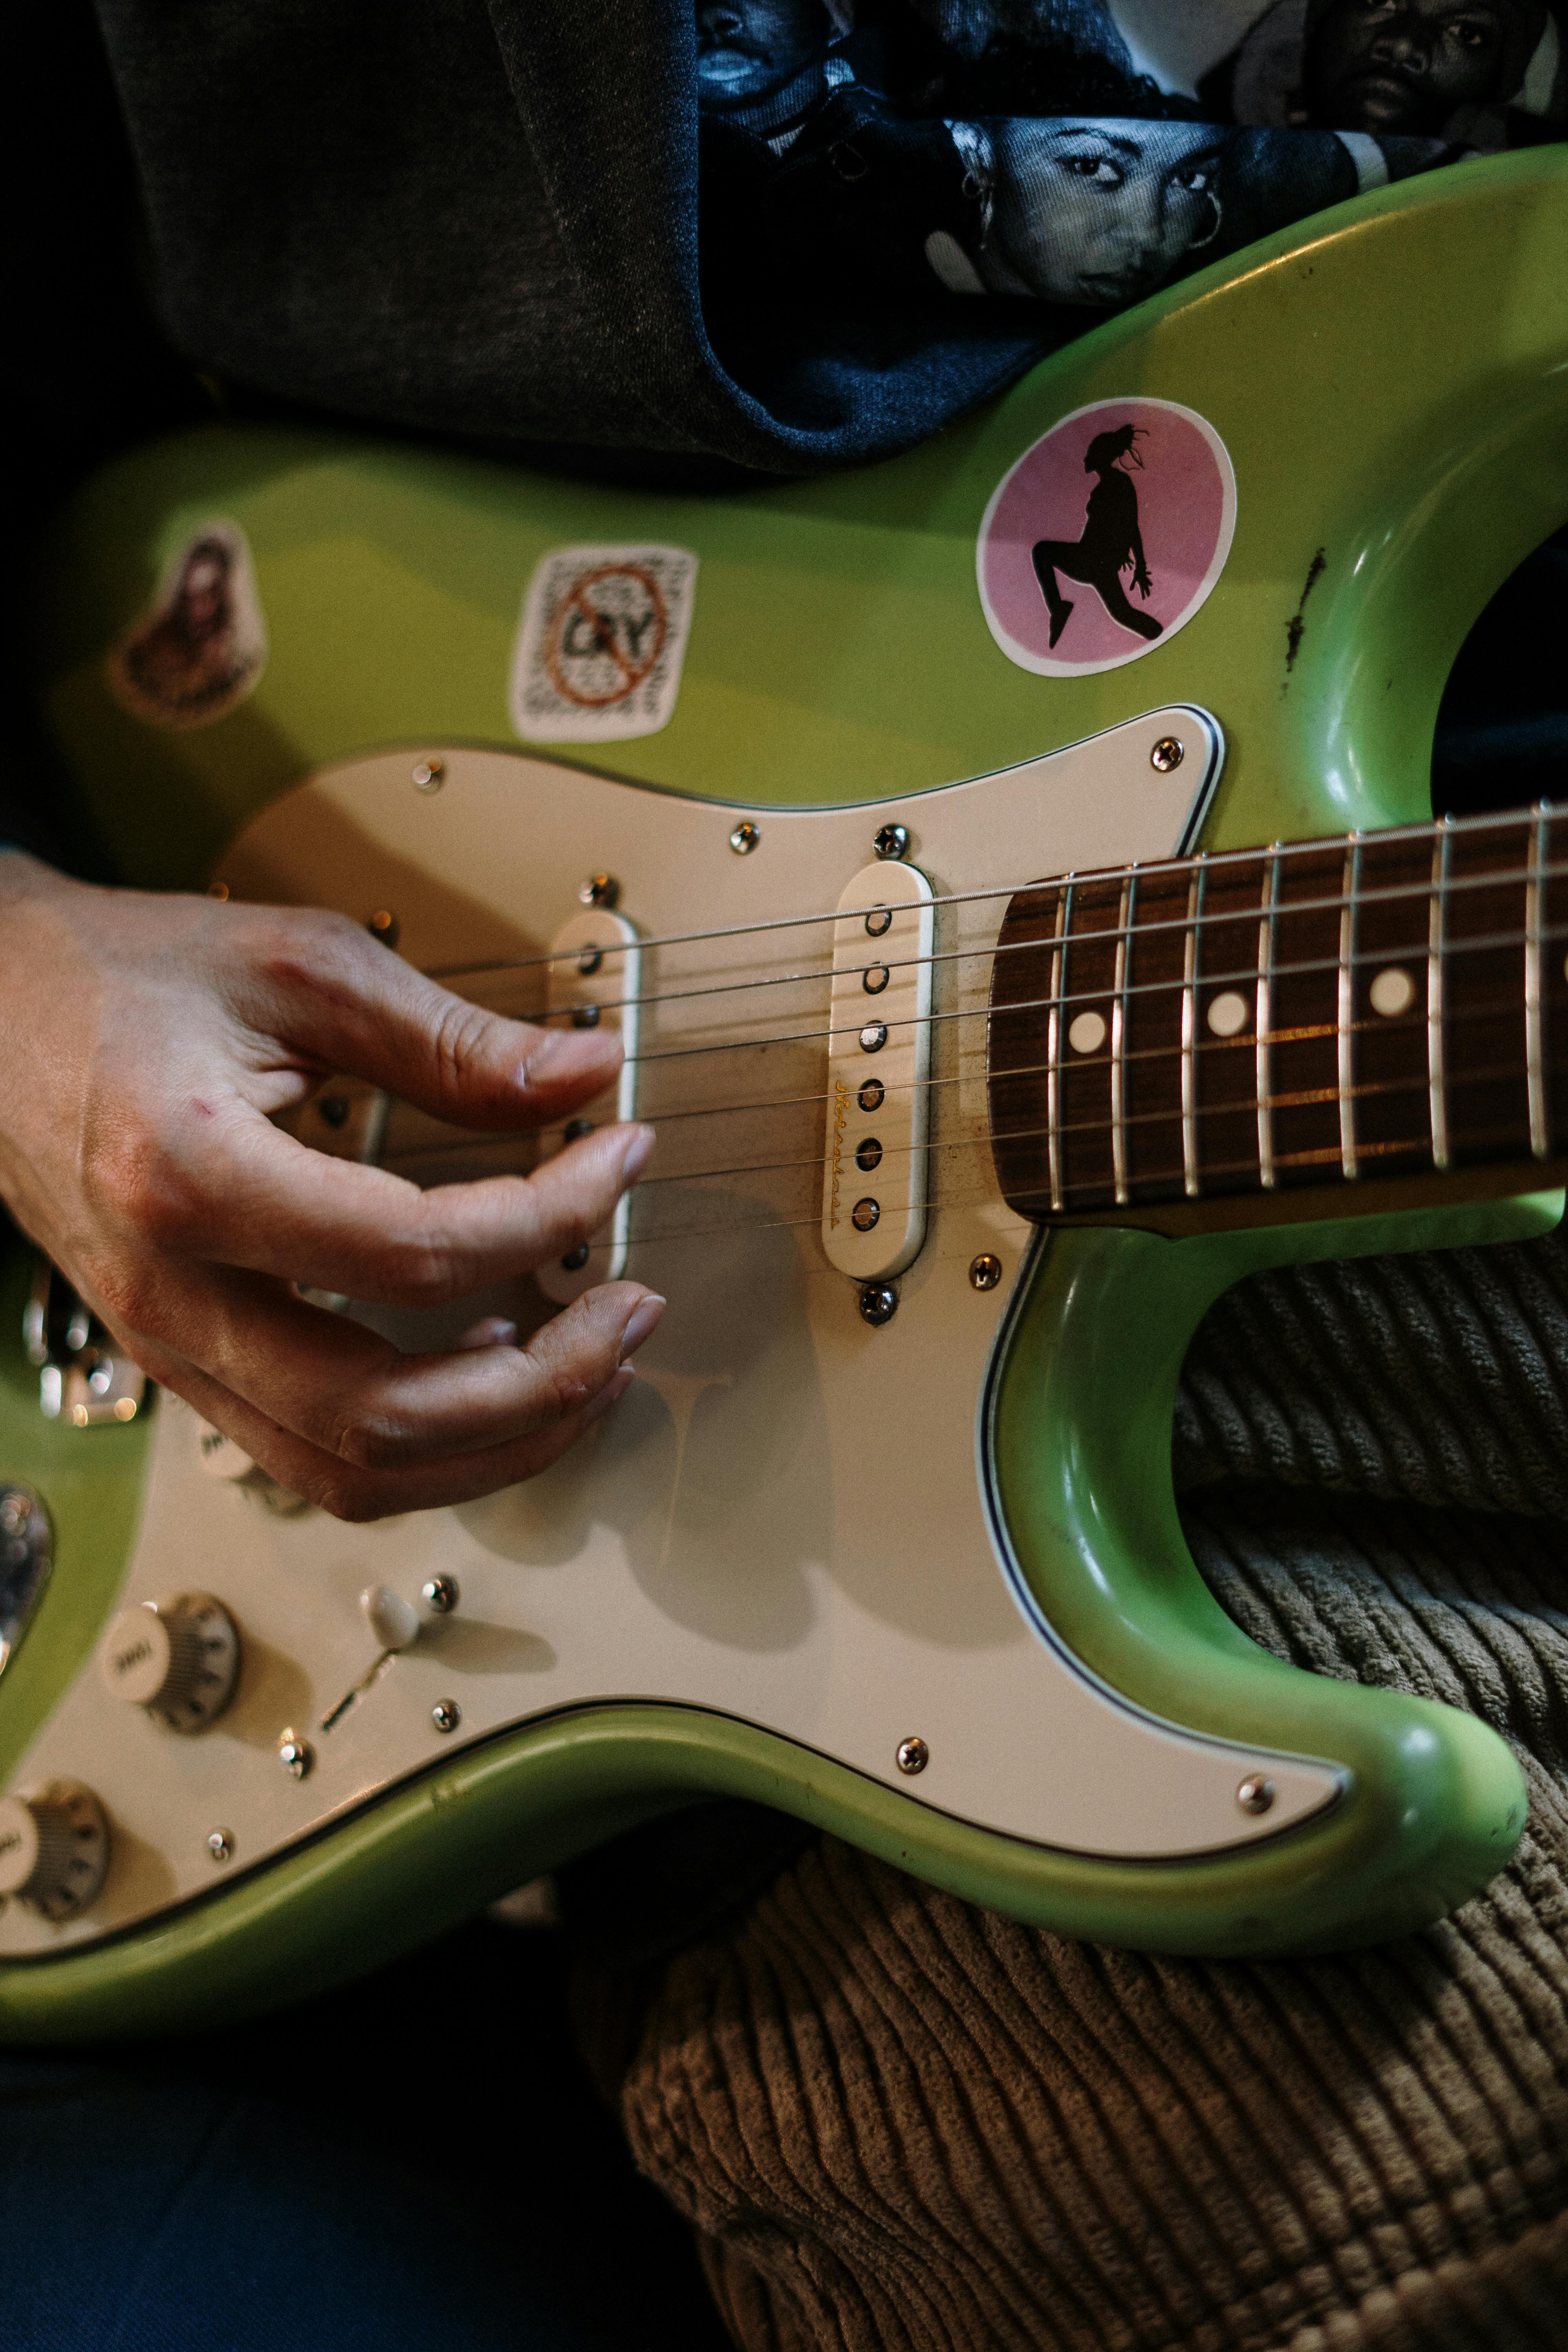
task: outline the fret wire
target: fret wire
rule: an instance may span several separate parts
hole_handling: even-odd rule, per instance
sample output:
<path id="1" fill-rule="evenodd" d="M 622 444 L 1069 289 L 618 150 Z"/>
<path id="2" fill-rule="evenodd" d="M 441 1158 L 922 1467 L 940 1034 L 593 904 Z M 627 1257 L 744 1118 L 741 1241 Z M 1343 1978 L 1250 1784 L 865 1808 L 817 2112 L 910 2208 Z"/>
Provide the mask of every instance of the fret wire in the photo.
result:
<path id="1" fill-rule="evenodd" d="M 1436 824 L 1429 892 L 1427 972 L 1427 1048 L 1429 1118 L 1432 1161 L 1437 1170 L 1446 1170 L 1449 1163 L 1444 1068 L 1443 1010 L 1447 901 L 1445 892 L 1448 877 L 1450 829 L 1446 816 Z"/>
<path id="2" fill-rule="evenodd" d="M 1110 1057 L 1111 1145 L 1115 1197 L 1119 1205 L 1128 1201 L 1125 1132 L 1124 1081 L 1122 1057 L 1126 990 L 1131 953 L 1130 924 L 1136 889 L 1136 870 L 1130 871 L 1123 881 L 1119 913 L 1120 934 L 1115 952 L 1111 1016 Z"/>
<path id="3" fill-rule="evenodd" d="M 1201 853 L 1195 861 L 1188 892 L 1187 925 L 1184 947 L 1184 973 L 1181 1014 L 1181 1105 L 1184 1193 L 1190 1198 L 1197 1196 L 1200 1188 L 1196 1124 L 1195 1003 L 1198 980 L 1198 935 L 1207 858 Z"/>
<path id="4" fill-rule="evenodd" d="M 1275 1181 L 1270 1086 L 1270 1007 L 1274 950 L 1274 926 L 1279 878 L 1279 844 L 1268 862 L 1262 900 L 1263 910 L 1258 931 L 1257 999 L 1255 1035 L 1258 1180 L 1262 1189 L 1272 1189 Z"/>
<path id="5" fill-rule="evenodd" d="M 1358 830 L 1348 836 L 1342 881 L 1343 903 L 1341 912 L 1337 1013 L 1337 1065 L 1342 1171 L 1346 1181 L 1355 1180 L 1357 1164 L 1353 1092 L 1354 973 L 1356 894 L 1359 887 L 1362 835 Z"/>
<path id="6" fill-rule="evenodd" d="M 1545 1158 L 1548 1150 L 1548 1127 L 1543 1064 L 1543 983 L 1541 924 L 1541 874 L 1547 821 L 1544 811 L 1538 811 L 1531 821 L 1525 901 L 1525 1006 L 1527 1087 L 1531 1149 L 1536 1158 Z"/>
<path id="7" fill-rule="evenodd" d="M 1070 924 L 1073 881 L 1069 875 L 1065 888 L 1058 887 L 1052 956 L 1050 1008 L 1047 1027 L 1047 1100 L 1049 1178 L 1053 1210 L 1059 1212 L 1064 1206 L 1060 1142 L 1061 1020 L 1067 938 Z"/>

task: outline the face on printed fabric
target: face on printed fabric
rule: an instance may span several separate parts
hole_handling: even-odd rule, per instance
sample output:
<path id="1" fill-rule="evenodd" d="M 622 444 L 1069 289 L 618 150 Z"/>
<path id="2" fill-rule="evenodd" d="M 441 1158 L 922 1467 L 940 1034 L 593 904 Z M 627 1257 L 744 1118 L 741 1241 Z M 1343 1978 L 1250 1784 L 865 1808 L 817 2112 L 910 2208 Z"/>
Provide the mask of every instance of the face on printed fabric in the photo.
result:
<path id="1" fill-rule="evenodd" d="M 1459 110 L 1501 103 L 1514 97 L 1548 22 L 1546 1 L 1542 0 L 1321 0 L 1308 13 L 1302 71 L 1311 120 L 1324 127 L 1417 136 L 1438 136 Z"/>
<path id="2" fill-rule="evenodd" d="M 699 94 L 705 99 L 734 99 L 762 91 L 822 52 L 837 29 L 821 0 L 700 0 L 696 12 Z"/>
<path id="3" fill-rule="evenodd" d="M 994 226 L 979 267 L 992 289 L 1080 307 L 1110 308 L 1135 300 L 1164 284 L 1194 253 L 1213 240 L 1220 223 L 1217 190 L 1223 137 L 1212 125 L 1134 120 L 1005 120 L 989 124 L 995 167 Z"/>

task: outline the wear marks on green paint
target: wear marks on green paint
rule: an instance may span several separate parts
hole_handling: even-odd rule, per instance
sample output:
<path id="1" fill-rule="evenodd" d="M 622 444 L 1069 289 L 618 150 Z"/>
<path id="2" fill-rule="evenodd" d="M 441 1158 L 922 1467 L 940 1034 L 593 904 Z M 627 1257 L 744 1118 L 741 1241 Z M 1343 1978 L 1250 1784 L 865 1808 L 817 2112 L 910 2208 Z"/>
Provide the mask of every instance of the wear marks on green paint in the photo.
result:
<path id="1" fill-rule="evenodd" d="M 1304 609 L 1309 596 L 1326 566 L 1326 551 L 1321 545 L 1315 552 L 1309 567 L 1298 605 L 1287 626 L 1286 679 L 1281 688 L 1282 696 L 1286 688 L 1299 653 L 1304 631 Z"/>

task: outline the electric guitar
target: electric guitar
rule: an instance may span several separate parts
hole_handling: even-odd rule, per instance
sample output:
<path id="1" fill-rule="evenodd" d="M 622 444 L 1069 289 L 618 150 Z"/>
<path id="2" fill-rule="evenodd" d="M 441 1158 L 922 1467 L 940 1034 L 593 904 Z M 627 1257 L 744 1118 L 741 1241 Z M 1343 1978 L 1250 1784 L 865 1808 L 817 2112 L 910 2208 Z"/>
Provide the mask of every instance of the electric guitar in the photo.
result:
<path id="1" fill-rule="evenodd" d="M 628 1396 L 552 1472 L 480 1504 L 353 1528 L 297 1505 L 174 1397 L 142 1401 L 134 1375 L 15 1263 L 3 1312 L 45 1368 L 7 1357 L 0 1401 L 0 2032 L 16 2039 L 153 2029 L 258 2006 L 372 1963 L 652 1811 L 723 1790 L 787 1808 L 968 1897 L 1068 1933 L 1155 1949 L 1234 1955 L 1331 1949 L 1407 1931 L 1465 1901 L 1508 1859 L 1525 1816 L 1521 1776 L 1503 1742 L 1456 1710 L 1294 1670 L 1255 1648 L 1207 1595 L 1182 1540 L 1169 1471 L 1171 1407 L 1186 1343 L 1210 1301 L 1248 1270 L 1289 1260 L 1520 1237 L 1552 1226 L 1568 1147 L 1568 832 L 1551 810 L 1433 824 L 1426 784 L 1436 700 L 1467 628 L 1510 569 L 1568 514 L 1568 171 L 1550 149 L 1382 191 L 1099 329 L 926 447 L 854 477 L 701 499 L 603 488 L 323 432 L 217 425 L 134 454 L 80 494 L 37 587 L 38 688 L 67 760 L 129 879 L 342 909 L 475 1000 L 537 1019 L 619 1024 L 627 1056 L 617 1087 L 584 1116 L 650 1120 L 655 1158 L 614 1223 L 534 1283 L 460 1307 L 537 1320 L 624 1268 L 669 1297 Z M 345 1077 L 296 1116 L 300 1139 L 432 1181 L 531 1162 L 563 1139 L 467 1137 Z M 424 1348 L 457 1323 L 333 1302 Z"/>

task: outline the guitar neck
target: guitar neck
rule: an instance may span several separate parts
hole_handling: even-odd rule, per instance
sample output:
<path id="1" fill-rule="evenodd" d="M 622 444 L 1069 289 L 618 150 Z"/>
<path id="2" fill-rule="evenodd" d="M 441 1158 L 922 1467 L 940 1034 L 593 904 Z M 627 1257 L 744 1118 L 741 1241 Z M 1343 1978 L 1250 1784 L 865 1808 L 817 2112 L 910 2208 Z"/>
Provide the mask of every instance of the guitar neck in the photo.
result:
<path id="1" fill-rule="evenodd" d="M 994 967 L 989 1066 L 993 1149 L 1008 1203 L 1036 1220 L 1549 1162 L 1568 1149 L 1568 811 L 1536 810 L 1063 878 L 1021 890 L 1009 904 Z"/>

